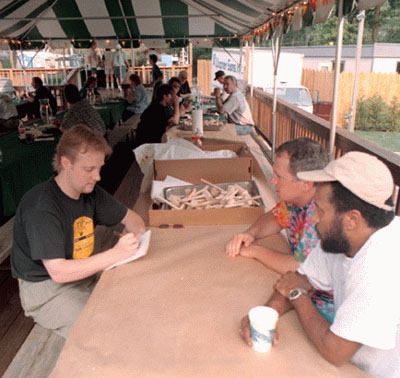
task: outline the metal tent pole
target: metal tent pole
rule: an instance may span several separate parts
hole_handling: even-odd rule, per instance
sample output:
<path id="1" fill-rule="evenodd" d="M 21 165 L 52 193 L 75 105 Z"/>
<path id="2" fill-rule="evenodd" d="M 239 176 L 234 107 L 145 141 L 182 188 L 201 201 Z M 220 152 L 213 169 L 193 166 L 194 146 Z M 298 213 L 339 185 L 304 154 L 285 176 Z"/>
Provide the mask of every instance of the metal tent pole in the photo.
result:
<path id="1" fill-rule="evenodd" d="M 359 68 L 362 50 L 362 43 L 364 28 L 365 14 L 365 10 L 361 10 L 357 16 L 358 22 L 359 20 L 357 39 L 356 65 L 355 67 L 353 87 L 352 96 L 348 129 L 350 132 L 354 132 L 355 125 L 356 111 L 356 106 L 358 87 L 359 72 Z"/>
<path id="2" fill-rule="evenodd" d="M 253 80 L 254 82 L 254 38 L 251 45 L 251 72 L 250 79 L 251 83 L 250 90 L 250 106 L 252 112 L 253 110 L 253 99 L 254 85 Z"/>
<path id="3" fill-rule="evenodd" d="M 332 160 L 334 159 L 334 148 L 336 132 L 337 117 L 338 103 L 339 92 L 340 72 L 343 38 L 344 21 L 343 12 L 343 0 L 338 0 L 338 23 L 337 34 L 336 53 L 335 62 L 334 85 L 333 99 L 332 110 L 332 115 L 330 125 L 329 154 L 329 159 Z"/>
<path id="4" fill-rule="evenodd" d="M 22 44 L 20 48 L 21 56 L 21 64 L 23 69 L 23 73 L 25 86 L 25 93 L 29 92 L 28 91 L 27 78 L 26 73 L 26 69 L 24 56 L 22 46 Z"/>
<path id="5" fill-rule="evenodd" d="M 272 55 L 274 71 L 273 76 L 273 102 L 271 119 L 272 137 L 272 161 L 274 161 L 275 150 L 276 140 L 276 120 L 277 98 L 276 88 L 277 86 L 277 74 L 279 61 L 281 40 L 282 34 L 280 24 L 275 31 L 272 37 L 272 44 L 271 42 L 272 50 Z"/>

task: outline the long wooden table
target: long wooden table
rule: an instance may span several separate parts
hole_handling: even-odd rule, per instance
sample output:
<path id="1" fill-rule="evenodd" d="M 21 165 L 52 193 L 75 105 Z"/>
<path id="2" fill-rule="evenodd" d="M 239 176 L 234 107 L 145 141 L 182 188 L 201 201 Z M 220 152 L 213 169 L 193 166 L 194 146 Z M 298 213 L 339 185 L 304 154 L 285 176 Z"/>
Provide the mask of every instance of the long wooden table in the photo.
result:
<path id="1" fill-rule="evenodd" d="M 308 340 L 294 312 L 284 315 L 279 322 L 280 343 L 267 354 L 256 353 L 242 341 L 238 333 L 240 320 L 251 307 L 265 303 L 272 291 L 272 286 L 278 276 L 256 261 L 240 257 L 230 258 L 225 255 L 224 246 L 234 233 L 245 229 L 247 225 L 231 226 L 208 226 L 186 227 L 182 229 L 152 229 L 152 237 L 148 254 L 139 260 L 103 273 L 94 291 L 81 315 L 71 331 L 61 355 L 51 376 L 56 377 L 82 376 L 87 377 L 129 377 L 144 376 L 148 377 L 291 376 L 358 377 L 367 375 L 349 363 L 339 369 L 325 361 Z M 279 234 L 267 239 L 263 243 L 283 250 L 289 247 Z M 148 195 L 142 194 L 134 208 L 146 218 L 145 212 L 148 207 Z"/>
<path id="2" fill-rule="evenodd" d="M 206 226 L 181 229 L 154 229 L 148 255 L 141 259 L 103 274 L 88 303 L 69 336 L 63 351 L 51 376 L 56 377 L 82 376 L 87 377 L 132 377 L 137 376 L 164 377 L 271 376 L 325 376 L 355 377 L 365 375 L 350 363 L 339 369 L 325 361 L 307 339 L 294 313 L 285 314 L 279 322 L 280 343 L 267 354 L 259 354 L 244 344 L 238 333 L 240 319 L 253 306 L 264 303 L 269 296 L 277 276 L 255 261 L 241 257 L 229 258 L 224 254 L 224 245 L 233 233 L 242 230 L 243 226 Z M 279 237 L 268 240 L 276 247 L 283 240 Z"/>

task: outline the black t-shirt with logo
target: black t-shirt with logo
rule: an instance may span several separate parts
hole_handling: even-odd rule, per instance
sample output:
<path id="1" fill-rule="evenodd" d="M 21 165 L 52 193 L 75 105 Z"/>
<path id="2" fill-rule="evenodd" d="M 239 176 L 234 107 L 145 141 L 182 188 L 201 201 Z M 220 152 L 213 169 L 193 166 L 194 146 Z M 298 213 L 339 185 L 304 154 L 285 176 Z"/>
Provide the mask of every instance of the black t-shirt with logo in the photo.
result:
<path id="1" fill-rule="evenodd" d="M 42 281 L 50 278 L 42 262 L 43 259 L 53 259 L 57 258 L 70 259 L 86 258 L 92 254 L 94 247 L 94 225 L 101 224 L 107 226 L 112 226 L 120 223 L 127 213 L 127 208 L 100 187 L 96 186 L 90 194 L 81 194 L 80 198 L 76 200 L 69 197 L 60 189 L 55 180 L 51 179 L 38 185 L 25 194 L 18 207 L 14 222 L 13 245 L 11 255 L 11 267 L 13 277 L 35 282 Z"/>

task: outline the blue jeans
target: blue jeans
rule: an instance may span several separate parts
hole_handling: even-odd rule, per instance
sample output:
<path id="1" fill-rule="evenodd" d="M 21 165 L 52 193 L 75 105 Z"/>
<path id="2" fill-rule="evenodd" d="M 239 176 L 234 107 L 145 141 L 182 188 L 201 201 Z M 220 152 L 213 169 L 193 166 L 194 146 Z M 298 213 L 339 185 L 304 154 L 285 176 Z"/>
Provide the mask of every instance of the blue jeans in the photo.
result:
<path id="1" fill-rule="evenodd" d="M 250 125 L 239 125 L 235 124 L 235 127 L 237 135 L 246 135 L 250 134 L 251 130 L 252 130 L 252 126 Z"/>

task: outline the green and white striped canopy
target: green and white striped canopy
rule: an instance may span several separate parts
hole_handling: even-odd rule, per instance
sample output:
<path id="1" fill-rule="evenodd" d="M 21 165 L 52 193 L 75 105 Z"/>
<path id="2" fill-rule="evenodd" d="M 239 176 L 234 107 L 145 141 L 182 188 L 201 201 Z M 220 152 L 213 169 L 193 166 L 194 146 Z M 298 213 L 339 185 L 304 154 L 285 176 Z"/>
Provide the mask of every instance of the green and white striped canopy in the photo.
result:
<path id="1" fill-rule="evenodd" d="M 317 22 L 325 22 L 337 0 L 0 0 L 0 37 L 4 41 L 17 41 L 13 48 L 20 46 L 28 48 L 50 40 L 53 47 L 65 47 L 67 43 L 73 42 L 76 47 L 88 47 L 94 39 L 99 47 L 114 46 L 119 41 L 124 47 L 138 46 L 142 40 L 148 47 L 163 47 L 168 40 L 170 45 L 177 46 L 186 44 L 190 38 L 195 45 L 209 45 L 212 40 L 237 41 L 236 35 L 241 36 L 250 33 L 268 21 L 278 17 L 287 11 L 292 10 L 292 15 L 286 14 L 283 20 L 287 25 L 292 24 L 292 31 Z M 361 9 L 382 4 L 386 0 L 356 0 L 357 6 Z M 344 0 L 345 6 L 350 10 L 355 4 L 355 0 Z"/>
<path id="2" fill-rule="evenodd" d="M 245 34 L 261 24 L 271 16 L 273 12 L 297 1 L 279 0 L 0 0 L 0 38 L 5 39 L 24 40 L 33 42 L 50 41 L 64 45 L 65 41 L 73 41 L 82 45 L 94 40 L 101 46 L 106 40 L 132 41 L 141 40 L 147 44 L 153 45 L 159 41 L 191 39 L 204 41 L 208 39 L 228 37 Z"/>

